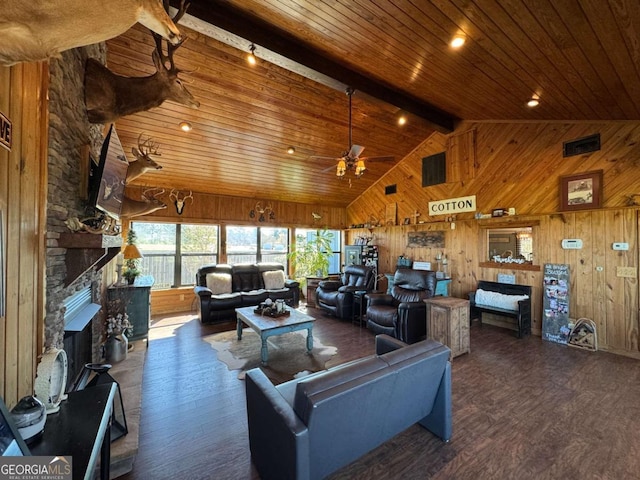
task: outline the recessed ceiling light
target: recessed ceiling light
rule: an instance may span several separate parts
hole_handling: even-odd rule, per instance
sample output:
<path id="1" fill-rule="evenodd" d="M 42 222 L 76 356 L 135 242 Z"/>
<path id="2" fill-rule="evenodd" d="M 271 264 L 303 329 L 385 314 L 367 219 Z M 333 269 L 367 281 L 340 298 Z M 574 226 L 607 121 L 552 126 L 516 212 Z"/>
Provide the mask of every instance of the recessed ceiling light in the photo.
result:
<path id="1" fill-rule="evenodd" d="M 406 124 L 407 122 L 407 117 L 403 114 L 398 117 L 398 121 L 397 121 L 399 126 L 402 126 Z"/>
<path id="2" fill-rule="evenodd" d="M 180 129 L 184 131 L 184 132 L 188 132 L 192 130 L 192 125 L 188 122 L 184 121 L 179 124 Z"/>
<path id="3" fill-rule="evenodd" d="M 536 94 L 535 93 L 527 103 L 527 106 L 531 108 L 533 108 L 539 105 L 539 96 Z"/>
<path id="4" fill-rule="evenodd" d="M 292 154 L 295 153 L 295 148 L 293 146 L 289 146 L 291 147 L 288 147 L 287 152 L 288 154 Z"/>
<path id="5" fill-rule="evenodd" d="M 449 45 L 453 48 L 459 48 L 463 46 L 466 40 L 466 38 L 462 35 L 458 35 L 454 36 Z"/>

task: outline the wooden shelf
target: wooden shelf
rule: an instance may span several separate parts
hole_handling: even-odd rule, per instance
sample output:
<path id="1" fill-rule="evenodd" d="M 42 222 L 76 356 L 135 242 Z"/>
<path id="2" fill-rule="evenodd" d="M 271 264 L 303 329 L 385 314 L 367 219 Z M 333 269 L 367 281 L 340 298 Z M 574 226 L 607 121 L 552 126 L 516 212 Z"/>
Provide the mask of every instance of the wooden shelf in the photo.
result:
<path id="1" fill-rule="evenodd" d="M 480 262 L 478 266 L 485 268 L 490 268 L 510 270 L 538 271 L 542 271 L 540 265 L 525 264 L 511 263 L 503 263 L 487 261 L 485 262 Z"/>
<path id="2" fill-rule="evenodd" d="M 122 236 L 116 236 L 85 233 L 61 233 L 58 242 L 58 246 L 67 249 L 65 261 L 67 273 L 65 279 L 65 287 L 69 285 L 92 267 L 98 271 L 119 253 L 122 245 Z"/>

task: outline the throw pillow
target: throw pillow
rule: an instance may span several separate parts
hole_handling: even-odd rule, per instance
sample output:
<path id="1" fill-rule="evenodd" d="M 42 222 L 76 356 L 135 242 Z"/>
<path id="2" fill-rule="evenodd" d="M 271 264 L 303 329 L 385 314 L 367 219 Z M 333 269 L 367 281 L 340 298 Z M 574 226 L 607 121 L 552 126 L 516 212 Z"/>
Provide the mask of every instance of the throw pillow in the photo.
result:
<path id="1" fill-rule="evenodd" d="M 283 289 L 285 284 L 285 278 L 284 271 L 280 270 L 275 270 L 273 271 L 267 271 L 263 272 L 263 277 L 264 285 L 265 289 L 270 290 L 274 290 Z"/>
<path id="2" fill-rule="evenodd" d="M 508 295 L 497 292 L 489 291 L 478 289 L 475 295 L 475 303 L 479 305 L 484 305 L 516 311 L 518 310 L 518 301 L 524 300 L 530 297 L 526 295 Z"/>
<path id="3" fill-rule="evenodd" d="M 211 293 L 215 295 L 232 293 L 232 280 L 231 275 L 224 273 L 209 273 L 206 276 L 207 289 L 208 288 L 213 292 Z"/>

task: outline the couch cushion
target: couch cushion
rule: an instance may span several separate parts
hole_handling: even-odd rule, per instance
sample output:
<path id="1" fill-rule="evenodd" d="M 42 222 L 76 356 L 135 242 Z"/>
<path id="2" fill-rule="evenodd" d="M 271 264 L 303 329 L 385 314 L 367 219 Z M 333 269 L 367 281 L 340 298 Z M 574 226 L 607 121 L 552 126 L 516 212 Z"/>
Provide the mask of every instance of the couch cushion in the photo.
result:
<path id="1" fill-rule="evenodd" d="M 294 410 L 304 423 L 308 424 L 308 417 L 313 406 L 312 397 L 318 394 L 358 379 L 387 367 L 387 364 L 378 357 L 368 357 L 360 361 L 347 364 L 313 376 L 307 379 L 303 379 L 296 385 L 296 393 L 294 403 Z"/>
<path id="2" fill-rule="evenodd" d="M 224 273 L 208 273 L 206 277 L 207 288 L 211 290 L 213 295 L 226 294 L 232 293 L 232 279 L 231 275 Z"/>
<path id="3" fill-rule="evenodd" d="M 212 295 L 211 299 L 210 306 L 211 311 L 215 310 L 218 311 L 229 310 L 241 307 L 242 306 L 242 299 L 240 293 L 234 292 L 236 293 L 231 293 L 215 295 Z"/>
<path id="4" fill-rule="evenodd" d="M 285 276 L 284 271 L 280 270 L 275 270 L 273 271 L 266 271 L 262 272 L 263 279 L 264 283 L 264 288 L 268 290 L 276 290 L 283 289 L 285 284 Z"/>
<path id="5" fill-rule="evenodd" d="M 256 306 L 265 301 L 269 297 L 269 293 L 263 289 L 257 289 L 259 290 L 244 291 L 240 292 L 242 300 L 242 306 Z"/>
<path id="6" fill-rule="evenodd" d="M 479 289 L 475 291 L 475 303 L 479 305 L 484 305 L 509 310 L 517 311 L 519 306 L 517 302 L 530 298 L 526 295 L 508 295 L 496 292 Z"/>

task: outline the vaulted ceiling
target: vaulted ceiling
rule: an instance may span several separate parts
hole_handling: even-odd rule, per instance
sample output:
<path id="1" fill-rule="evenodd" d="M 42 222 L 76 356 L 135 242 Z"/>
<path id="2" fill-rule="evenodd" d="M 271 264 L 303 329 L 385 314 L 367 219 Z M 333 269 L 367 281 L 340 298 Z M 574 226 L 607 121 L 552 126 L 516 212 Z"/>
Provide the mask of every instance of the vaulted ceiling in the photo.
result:
<path id="1" fill-rule="evenodd" d="M 140 176 L 133 184 L 257 198 L 346 206 L 435 131 L 447 133 L 461 120 L 575 121 L 590 120 L 640 120 L 640 5 L 637 0 L 399 0 L 273 0 L 194 0 L 180 26 L 189 38 L 174 54 L 182 78 L 201 105 L 198 110 L 171 103 L 117 120 L 116 127 L 127 152 L 142 132 L 160 144 L 162 170 Z M 125 34 L 108 42 L 108 66 L 117 73 L 129 76 L 151 75 L 153 42 L 149 32 L 138 25 Z M 351 171 L 340 181 L 335 175 L 336 160 L 310 157 L 339 157 L 349 145 L 347 85 L 353 87 L 353 143 L 366 146 L 363 156 L 395 156 L 392 162 L 368 162 L 365 176 L 355 180 Z M 456 33 L 466 36 L 466 43 L 457 51 L 448 45 Z M 258 63 L 250 67 L 245 58 L 253 42 Z M 192 124 L 193 130 L 185 134 L 177 126 L 182 120 Z M 539 96 L 540 105 L 530 109 L 525 103 L 534 95 Z M 396 121 L 404 113 L 409 120 L 402 128 Z M 295 154 L 286 154 L 289 146 L 295 147 Z"/>

